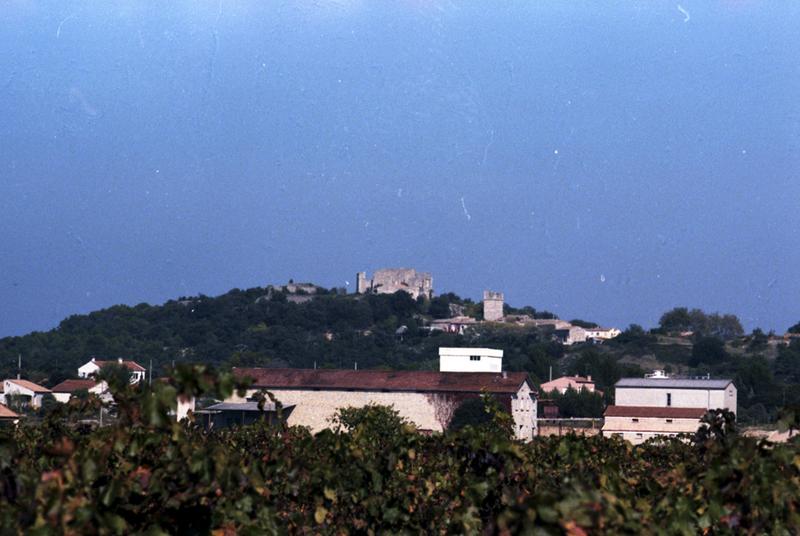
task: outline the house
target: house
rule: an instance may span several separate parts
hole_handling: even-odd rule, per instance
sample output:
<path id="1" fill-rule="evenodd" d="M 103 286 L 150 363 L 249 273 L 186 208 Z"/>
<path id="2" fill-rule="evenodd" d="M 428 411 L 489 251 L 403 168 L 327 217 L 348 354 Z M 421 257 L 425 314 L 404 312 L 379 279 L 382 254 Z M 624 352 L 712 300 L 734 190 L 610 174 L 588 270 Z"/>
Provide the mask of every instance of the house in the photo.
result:
<path id="1" fill-rule="evenodd" d="M 616 328 L 606 328 L 597 327 L 593 328 L 584 328 L 586 333 L 586 339 L 594 339 L 599 341 L 612 339 L 620 335 L 621 331 Z"/>
<path id="2" fill-rule="evenodd" d="M 248 425 L 263 419 L 272 424 L 281 420 L 285 421 L 291 413 L 294 406 L 283 406 L 279 414 L 275 404 L 271 402 L 265 402 L 260 409 L 257 401 L 248 401 L 240 403 L 230 403 L 226 402 L 215 404 L 204 409 L 195 411 L 196 421 L 201 424 L 207 429 L 217 429 Z"/>
<path id="3" fill-rule="evenodd" d="M 603 430 L 604 435 L 617 435 L 636 444 L 658 435 L 672 435 L 695 432 L 699 427 L 702 416 L 710 409 L 728 409 L 735 414 L 737 406 L 737 390 L 732 381 L 727 379 L 699 379 L 669 378 L 661 373 L 648 378 L 623 378 L 615 384 L 615 404 L 606 409 Z"/>
<path id="4" fill-rule="evenodd" d="M 313 433 L 331 426 L 331 419 L 339 409 L 374 404 L 392 406 L 403 417 L 414 423 L 420 430 L 439 431 L 445 429 L 456 408 L 466 399 L 478 397 L 484 392 L 492 395 L 507 409 L 514 419 L 516 436 L 524 440 L 530 440 L 536 432 L 536 392 L 527 374 L 523 372 L 496 373 L 490 372 L 457 372 L 353 370 L 233 368 L 235 376 L 253 378 L 253 384 L 244 397 L 232 395 L 225 402 L 240 403 L 247 402 L 259 390 L 268 390 L 285 406 L 295 406 L 288 418 L 288 425 L 308 426 Z"/>
<path id="5" fill-rule="evenodd" d="M 570 345 L 582 342 L 586 342 L 587 338 L 587 334 L 585 329 L 578 326 L 570 325 L 570 326 L 562 329 L 556 328 L 553 333 L 553 337 L 564 345 Z"/>
<path id="6" fill-rule="evenodd" d="M 15 412 L 10 409 L 6 406 L 0 403 L 0 427 L 10 424 L 15 425 L 18 423 L 21 417 Z"/>
<path id="7" fill-rule="evenodd" d="M 453 318 L 433 320 L 430 325 L 430 331 L 443 331 L 447 333 L 452 333 L 463 334 L 469 328 L 474 326 L 479 323 L 478 321 L 473 318 L 466 316 L 458 316 Z"/>
<path id="8" fill-rule="evenodd" d="M 3 383 L 3 397 L 2 404 L 9 404 L 11 397 L 20 397 L 24 405 L 29 405 L 34 408 L 41 407 L 44 395 L 51 393 L 49 389 L 27 380 L 19 379 L 6 379 Z"/>
<path id="9" fill-rule="evenodd" d="M 101 397 L 107 394 L 108 389 L 106 382 L 98 382 L 93 379 L 69 379 L 60 383 L 52 388 L 53 395 L 57 401 L 64 403 L 69 402 L 70 398 L 80 391 L 86 391 Z"/>
<path id="10" fill-rule="evenodd" d="M 567 390 L 571 388 L 577 391 L 585 390 L 591 392 L 595 392 L 595 384 L 592 380 L 591 374 L 587 377 L 575 376 L 563 376 L 551 381 L 541 384 L 540 389 L 541 393 L 549 393 L 555 391 L 564 394 Z"/>
<path id="11" fill-rule="evenodd" d="M 440 367 L 440 372 L 492 372 L 499 373 L 502 369 L 502 364 L 503 350 L 484 348 L 461 348 L 439 347 Z"/>
<path id="12" fill-rule="evenodd" d="M 78 376 L 81 378 L 89 378 L 104 367 L 112 364 L 116 364 L 127 368 L 131 374 L 131 383 L 136 384 L 145 379 L 146 369 L 134 361 L 124 360 L 120 358 L 115 361 L 101 360 L 97 360 L 93 357 L 90 361 L 83 365 L 78 370 Z"/>

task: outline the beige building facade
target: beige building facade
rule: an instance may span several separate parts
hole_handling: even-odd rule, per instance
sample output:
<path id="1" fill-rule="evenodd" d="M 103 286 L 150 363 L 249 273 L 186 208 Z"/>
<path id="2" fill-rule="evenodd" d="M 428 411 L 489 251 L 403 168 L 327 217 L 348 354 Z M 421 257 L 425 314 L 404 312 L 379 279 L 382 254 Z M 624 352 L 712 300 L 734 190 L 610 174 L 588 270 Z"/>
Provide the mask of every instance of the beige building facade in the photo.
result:
<path id="1" fill-rule="evenodd" d="M 607 407 L 604 416 L 603 434 L 618 436 L 637 444 L 656 436 L 672 436 L 683 433 L 695 433 L 699 427 L 701 418 L 711 409 L 727 409 L 735 414 L 737 409 L 737 390 L 732 381 L 725 379 L 693 379 L 669 378 L 661 374 L 656 374 L 645 378 L 623 378 L 615 384 L 615 405 Z"/>
<path id="2" fill-rule="evenodd" d="M 687 408 L 727 409 L 736 414 L 737 410 L 737 389 L 731 380 L 651 378 L 628 378 L 619 380 L 615 386 L 615 404 L 619 406 L 669 407 Z"/>
<path id="3" fill-rule="evenodd" d="M 266 390 L 273 394 L 282 404 L 295 406 L 288 419 L 288 425 L 308 426 L 313 433 L 332 426 L 332 419 L 338 410 L 349 407 L 361 407 L 371 404 L 391 406 L 403 417 L 425 431 L 441 432 L 446 428 L 455 410 L 465 399 L 479 397 L 484 390 L 495 397 L 511 414 L 514 420 L 516 437 L 522 440 L 530 440 L 536 433 L 536 393 L 526 373 L 446 372 L 416 371 L 369 371 L 278 369 L 233 369 L 237 376 L 254 378 L 253 387 L 247 391 L 245 397 L 231 396 L 225 402 L 244 403 L 259 391 Z"/>

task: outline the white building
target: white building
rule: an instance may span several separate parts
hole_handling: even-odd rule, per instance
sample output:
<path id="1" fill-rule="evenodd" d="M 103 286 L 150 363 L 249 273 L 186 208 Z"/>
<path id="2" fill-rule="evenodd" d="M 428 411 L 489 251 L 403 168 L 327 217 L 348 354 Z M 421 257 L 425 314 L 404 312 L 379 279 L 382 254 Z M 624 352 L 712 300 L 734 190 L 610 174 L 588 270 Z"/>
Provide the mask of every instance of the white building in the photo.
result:
<path id="1" fill-rule="evenodd" d="M 737 409 L 737 390 L 731 379 L 684 379 L 662 378 L 624 378 L 615 383 L 615 404 L 620 406 L 699 408 L 707 409 L 728 409 L 736 415 Z"/>
<path id="2" fill-rule="evenodd" d="M 92 379 L 68 379 L 53 387 L 52 392 L 56 400 L 63 403 L 67 403 L 77 392 L 84 391 L 110 401 L 111 397 L 108 390 L 106 382 L 97 382 Z"/>
<path id="3" fill-rule="evenodd" d="M 501 372 L 502 368 L 502 364 L 503 350 L 484 348 L 463 348 L 439 347 L 440 367 L 440 372 Z"/>
<path id="4" fill-rule="evenodd" d="M 737 410 L 737 390 L 732 381 L 727 379 L 687 379 L 669 378 L 662 375 L 645 378 L 624 378 L 615 384 L 615 405 L 606 408 L 603 430 L 604 435 L 618 435 L 636 444 L 658 435 L 672 435 L 695 432 L 700 425 L 700 420 L 707 411 L 713 409 L 727 409 L 735 414 Z"/>
<path id="5" fill-rule="evenodd" d="M 49 389 L 29 381 L 20 379 L 6 379 L 3 383 L 3 390 L 1 403 L 6 404 L 10 401 L 11 397 L 18 396 L 23 398 L 25 402 L 35 408 L 41 407 L 43 398 L 45 394 L 52 393 Z"/>
<path id="6" fill-rule="evenodd" d="M 135 384 L 145 379 L 146 369 L 134 361 L 124 360 L 120 358 L 115 361 L 96 360 L 94 357 L 90 361 L 83 365 L 78 370 L 78 376 L 85 379 L 91 377 L 104 367 L 113 364 L 119 365 L 128 369 L 131 374 L 131 383 Z"/>
<path id="7" fill-rule="evenodd" d="M 605 328 L 597 327 L 595 328 L 584 328 L 586 333 L 586 338 L 590 339 L 609 340 L 614 338 L 620 335 L 621 331 L 616 328 Z"/>

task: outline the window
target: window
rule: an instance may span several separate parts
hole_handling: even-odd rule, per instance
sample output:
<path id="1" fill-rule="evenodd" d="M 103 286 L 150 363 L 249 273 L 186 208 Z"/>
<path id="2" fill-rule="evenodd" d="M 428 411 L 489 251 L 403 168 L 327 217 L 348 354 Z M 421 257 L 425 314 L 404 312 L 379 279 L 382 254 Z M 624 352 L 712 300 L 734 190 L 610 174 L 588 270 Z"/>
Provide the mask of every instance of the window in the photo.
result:
<path id="1" fill-rule="evenodd" d="M 479 356 L 470 356 L 470 361 L 480 361 L 481 359 L 481 357 Z"/>
<path id="2" fill-rule="evenodd" d="M 632 422 L 639 422 L 639 419 L 638 418 L 634 418 L 633 417 Z"/>
<path id="3" fill-rule="evenodd" d="M 666 419 L 667 424 L 668 423 L 672 423 L 673 421 L 673 419 Z"/>
<path id="4" fill-rule="evenodd" d="M 667 399 L 666 404 L 667 406 L 671 406 L 672 399 L 671 398 L 671 393 L 667 393 Z"/>

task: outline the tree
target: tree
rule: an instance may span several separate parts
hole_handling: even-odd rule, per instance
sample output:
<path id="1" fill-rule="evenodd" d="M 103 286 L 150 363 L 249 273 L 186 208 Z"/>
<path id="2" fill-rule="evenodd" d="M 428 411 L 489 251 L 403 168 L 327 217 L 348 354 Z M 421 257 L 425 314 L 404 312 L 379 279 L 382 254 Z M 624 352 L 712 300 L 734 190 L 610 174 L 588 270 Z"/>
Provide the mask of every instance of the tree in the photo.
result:
<path id="1" fill-rule="evenodd" d="M 548 395 L 558 407 L 560 416 L 566 418 L 576 417 L 579 418 L 602 418 L 605 407 L 603 396 L 599 393 L 586 390 L 576 390 L 570 387 L 565 393 L 553 392 Z"/>
<path id="2" fill-rule="evenodd" d="M 331 419 L 334 429 L 351 433 L 358 432 L 366 437 L 386 439 L 393 437 L 410 424 L 391 406 L 369 404 L 361 407 L 348 407 L 339 409 Z"/>
<path id="3" fill-rule="evenodd" d="M 800 334 L 800 322 L 799 322 L 794 325 L 788 328 L 788 333 L 795 334 Z"/>
<path id="4" fill-rule="evenodd" d="M 455 410 L 449 425 L 448 430 L 454 431 L 463 429 L 468 426 L 476 427 L 489 423 L 492 419 L 491 415 L 487 412 L 483 399 L 479 398 L 470 398 L 463 401 Z"/>
<path id="5" fill-rule="evenodd" d="M 691 357 L 689 361 L 690 366 L 695 367 L 702 363 L 710 365 L 718 364 L 726 360 L 728 355 L 725 349 L 723 341 L 715 337 L 701 337 L 693 345 Z"/>
<path id="6" fill-rule="evenodd" d="M 659 323 L 660 327 L 667 332 L 674 332 L 687 331 L 692 329 L 692 320 L 690 316 L 688 308 L 684 307 L 677 307 L 661 315 Z"/>

